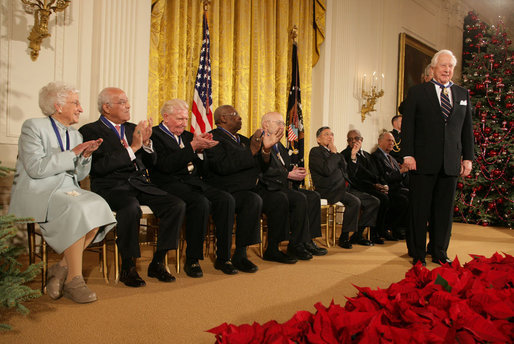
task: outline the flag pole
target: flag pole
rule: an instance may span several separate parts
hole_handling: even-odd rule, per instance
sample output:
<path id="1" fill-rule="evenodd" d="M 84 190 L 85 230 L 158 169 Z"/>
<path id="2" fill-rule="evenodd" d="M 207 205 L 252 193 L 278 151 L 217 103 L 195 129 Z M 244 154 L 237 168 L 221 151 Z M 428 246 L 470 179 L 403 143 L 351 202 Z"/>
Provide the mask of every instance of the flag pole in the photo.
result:
<path id="1" fill-rule="evenodd" d="M 211 0 L 202 0 L 203 3 L 205 20 L 208 24 L 208 11 L 210 4 Z M 210 101 L 209 97 L 206 97 L 206 101 L 205 108 L 208 115 L 209 112 L 210 105 Z M 211 92 L 208 82 L 206 86 L 207 94 L 208 94 Z"/>

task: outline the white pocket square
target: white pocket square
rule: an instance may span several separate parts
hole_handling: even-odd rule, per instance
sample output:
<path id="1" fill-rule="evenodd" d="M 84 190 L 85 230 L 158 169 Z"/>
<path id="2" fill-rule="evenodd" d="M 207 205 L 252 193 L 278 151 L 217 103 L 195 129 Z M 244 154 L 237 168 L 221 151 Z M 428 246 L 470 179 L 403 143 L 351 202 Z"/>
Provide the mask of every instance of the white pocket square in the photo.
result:
<path id="1" fill-rule="evenodd" d="M 460 106 L 461 105 L 467 106 L 467 100 L 461 100 L 460 102 Z"/>

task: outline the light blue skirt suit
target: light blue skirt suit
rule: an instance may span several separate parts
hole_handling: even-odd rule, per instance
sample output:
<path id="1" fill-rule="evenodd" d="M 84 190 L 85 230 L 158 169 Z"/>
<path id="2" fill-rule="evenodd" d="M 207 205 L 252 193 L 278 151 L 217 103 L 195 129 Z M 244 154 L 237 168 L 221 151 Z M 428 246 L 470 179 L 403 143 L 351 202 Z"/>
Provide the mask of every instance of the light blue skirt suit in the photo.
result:
<path id="1" fill-rule="evenodd" d="M 78 182 L 88 175 L 91 165 L 91 158 L 77 157 L 71 149 L 83 142 L 81 134 L 73 127 L 66 127 L 59 122 L 55 121 L 65 151 L 61 150 L 56 134 L 49 117 L 26 120 L 23 125 L 19 141 L 18 157 L 11 195 L 9 213 L 21 218 L 28 217 L 33 218 L 40 225 L 44 239 L 57 253 L 61 253 L 94 228 L 101 227 L 93 242 L 100 242 L 109 230 L 117 223 L 110 208 L 103 198 L 94 193 L 81 189 Z M 70 150 L 66 150 L 66 131 L 68 131 L 70 144 Z"/>

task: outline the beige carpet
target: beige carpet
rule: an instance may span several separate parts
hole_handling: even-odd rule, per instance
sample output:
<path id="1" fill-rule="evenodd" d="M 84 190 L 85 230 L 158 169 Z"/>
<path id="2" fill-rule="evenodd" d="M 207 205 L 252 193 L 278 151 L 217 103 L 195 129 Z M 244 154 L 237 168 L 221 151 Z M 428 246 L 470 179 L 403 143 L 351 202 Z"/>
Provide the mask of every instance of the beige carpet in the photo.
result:
<path id="1" fill-rule="evenodd" d="M 67 299 L 53 301 L 47 295 L 26 304 L 32 312 L 26 317 L 13 312 L 4 312 L 0 317 L 0 322 L 6 322 L 13 326 L 13 331 L 0 333 L 0 343 L 214 343 L 215 336 L 205 331 L 224 322 L 237 324 L 257 322 L 263 323 L 273 319 L 283 322 L 289 319 L 299 310 L 315 311 L 313 306 L 318 300 L 327 306 L 333 298 L 337 304 L 345 304 L 345 296 L 356 296 L 356 290 L 352 285 L 387 288 L 391 283 L 402 279 L 411 265 L 406 253 L 405 242 L 389 242 L 373 247 L 354 246 L 354 249 L 330 248 L 327 256 L 289 266 L 264 261 L 257 257 L 257 248 L 252 248 L 249 253 L 250 258 L 260 266 L 256 274 L 240 274 L 229 277 L 214 269 L 211 260 L 207 259 L 202 262 L 204 277 L 200 279 L 191 279 L 181 272 L 174 283 L 168 284 L 146 277 L 146 268 L 152 255 L 150 249 L 145 250 L 138 264 L 142 276 L 147 282 L 147 286 L 139 289 L 128 288 L 121 284 L 105 284 L 97 267 L 97 255 L 87 252 L 86 273 L 89 285 L 98 295 L 100 301 L 86 305 L 78 305 Z M 458 255 L 461 262 L 470 261 L 469 253 L 491 256 L 496 251 L 514 255 L 514 231 L 502 228 L 489 228 L 455 223 L 453 229 L 452 240 L 448 254 L 452 258 Z M 428 260 L 427 268 L 432 269 L 438 266 Z"/>

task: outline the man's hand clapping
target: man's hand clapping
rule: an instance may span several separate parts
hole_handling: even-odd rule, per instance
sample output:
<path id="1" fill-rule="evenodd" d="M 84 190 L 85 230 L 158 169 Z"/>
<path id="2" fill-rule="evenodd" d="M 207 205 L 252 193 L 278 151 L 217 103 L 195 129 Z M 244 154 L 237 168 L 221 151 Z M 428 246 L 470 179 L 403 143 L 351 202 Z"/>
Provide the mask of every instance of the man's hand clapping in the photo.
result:
<path id="1" fill-rule="evenodd" d="M 203 133 L 199 135 L 195 135 L 192 141 L 191 140 L 191 145 L 194 151 L 198 153 L 203 152 L 203 150 L 211 148 L 215 146 L 220 142 L 213 140 L 213 137 L 211 133 Z"/>
<path id="2" fill-rule="evenodd" d="M 306 177 L 307 173 L 306 169 L 304 167 L 300 167 L 296 166 L 289 172 L 288 176 L 288 180 L 289 179 L 297 181 L 302 181 Z"/>
<path id="3" fill-rule="evenodd" d="M 143 145 L 148 146 L 150 143 L 150 139 L 152 132 L 153 120 L 151 119 L 147 121 L 140 121 L 136 127 L 133 134 L 131 147 L 134 152 L 138 151 Z"/>

